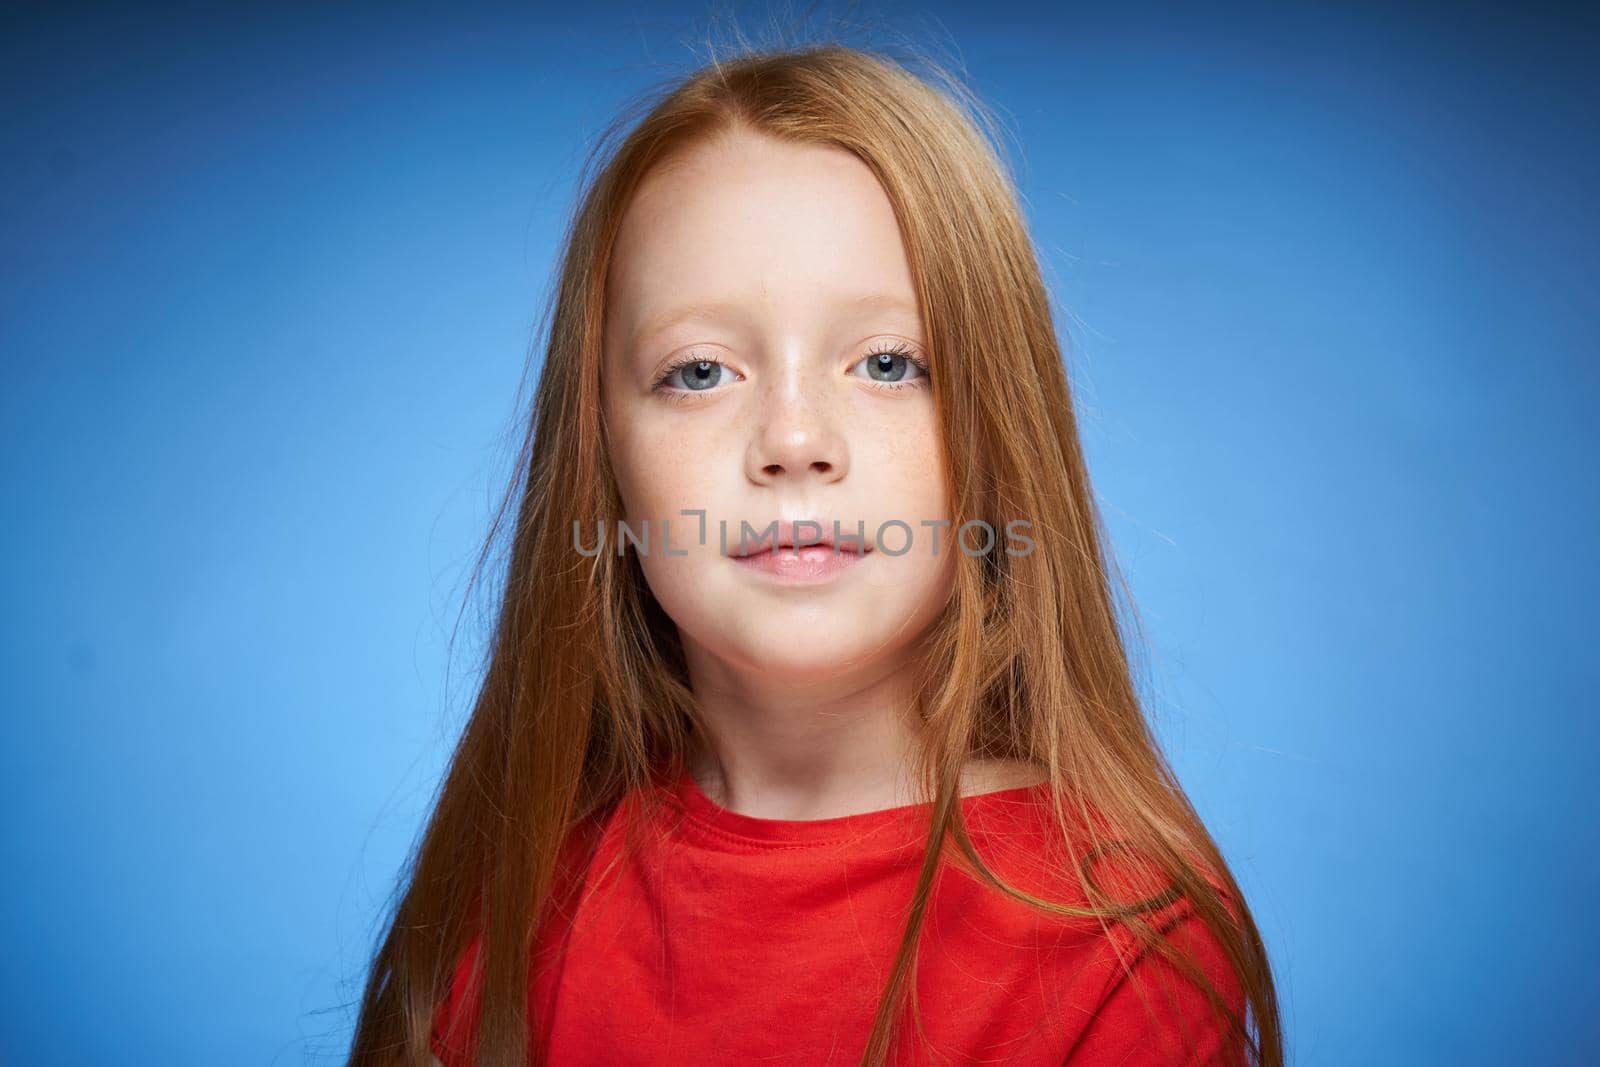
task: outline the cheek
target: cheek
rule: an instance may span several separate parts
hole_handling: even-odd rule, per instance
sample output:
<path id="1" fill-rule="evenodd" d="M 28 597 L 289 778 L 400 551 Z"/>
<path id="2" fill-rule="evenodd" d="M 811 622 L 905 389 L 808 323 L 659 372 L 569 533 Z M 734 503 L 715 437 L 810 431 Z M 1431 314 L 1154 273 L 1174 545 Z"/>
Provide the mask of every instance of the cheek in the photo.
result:
<path id="1" fill-rule="evenodd" d="M 853 461 L 872 487 L 870 498 L 881 554 L 868 574 L 862 608 L 864 627 L 875 632 L 888 632 L 903 626 L 908 636 L 919 632 L 938 615 L 953 585 L 955 545 L 944 472 L 937 415 L 931 403 L 910 407 L 884 425 L 885 432 L 874 441 L 875 455 L 855 457 Z"/>
<path id="2" fill-rule="evenodd" d="M 606 405 L 607 437 L 610 461 L 624 509 L 620 518 L 636 526 L 647 519 L 652 529 L 665 518 L 673 518 L 680 508 L 706 507 L 697 499 L 716 460 L 705 451 L 711 443 L 698 441 L 692 425 L 669 417 L 649 404 L 611 397 Z"/>
<path id="3" fill-rule="evenodd" d="M 895 418 L 882 420 L 877 431 L 869 435 L 852 458 L 852 475 L 863 483 L 863 499 L 869 506 L 868 514 L 881 524 L 893 520 L 906 524 L 883 530 L 883 537 L 896 550 L 907 541 L 906 527 L 910 527 L 911 548 L 900 558 L 907 560 L 933 550 L 934 528 L 922 523 L 950 519 L 936 413 L 930 403 L 897 414 Z M 943 554 L 945 537 L 940 533 L 938 551 Z"/>
<path id="4" fill-rule="evenodd" d="M 610 439 L 613 469 L 624 509 L 620 518 L 633 532 L 629 550 L 637 554 L 648 585 L 670 616 L 694 615 L 696 602 L 706 597 L 707 576 L 714 573 L 721 553 L 717 519 L 740 513 L 735 506 L 740 470 L 728 447 L 729 435 L 713 433 L 686 420 L 660 417 L 660 413 L 639 409 L 622 412 Z M 728 538 L 737 537 L 737 520 Z M 607 534 L 617 539 L 615 526 Z"/>
<path id="5" fill-rule="evenodd" d="M 694 514 L 682 515 L 683 510 L 706 512 L 707 538 L 714 543 L 717 517 L 738 513 L 729 507 L 732 494 L 737 493 L 741 472 L 736 456 L 730 454 L 727 444 L 714 438 L 701 440 L 680 430 L 670 434 L 632 433 L 616 450 L 613 463 L 624 508 L 623 519 L 635 526 L 647 521 L 653 532 L 663 521 L 671 521 L 674 545 L 681 543 L 680 528 L 689 528 L 698 536 L 701 519 Z"/>

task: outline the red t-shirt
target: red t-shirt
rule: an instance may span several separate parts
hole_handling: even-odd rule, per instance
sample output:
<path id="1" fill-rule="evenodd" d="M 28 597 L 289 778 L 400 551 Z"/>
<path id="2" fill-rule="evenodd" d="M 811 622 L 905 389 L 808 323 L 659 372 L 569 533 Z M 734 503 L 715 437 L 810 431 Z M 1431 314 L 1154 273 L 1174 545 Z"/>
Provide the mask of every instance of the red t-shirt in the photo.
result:
<path id="1" fill-rule="evenodd" d="M 598 825 L 599 843 L 587 868 L 573 867 L 575 919 L 542 925 L 530 985 L 530 1016 L 552 1067 L 730 1064 L 854 1065 L 864 1050 L 916 883 L 932 805 L 922 804 L 822 820 L 772 820 L 720 808 L 686 773 L 656 783 L 668 803 L 644 835 L 642 852 L 608 871 L 622 844 L 625 801 Z M 1115 922 L 1108 937 L 1097 920 L 1054 916 L 1006 896 L 948 865 L 933 888 L 914 983 L 925 1044 L 912 1016 L 903 1017 L 892 1062 L 925 1064 L 1110 1065 L 1125 1067 L 1243 1062 L 1197 986 Z M 1013 885 L 1053 901 L 1083 902 L 1077 884 L 1039 874 L 1037 860 L 1059 837 L 1044 784 L 963 797 L 963 815 L 980 857 Z M 1236 1013 L 1244 1010 L 1242 990 L 1218 943 L 1183 899 L 1148 917 L 1196 960 Z M 479 944 L 474 939 L 457 965 L 451 993 L 435 1014 L 433 1049 L 447 1067 L 468 1067 L 471 1037 L 445 1036 L 446 1024 L 477 1003 L 467 977 Z M 1131 980 L 1118 959 L 1118 947 L 1132 966 Z M 1099 885 L 1117 885 L 1096 868 Z"/>

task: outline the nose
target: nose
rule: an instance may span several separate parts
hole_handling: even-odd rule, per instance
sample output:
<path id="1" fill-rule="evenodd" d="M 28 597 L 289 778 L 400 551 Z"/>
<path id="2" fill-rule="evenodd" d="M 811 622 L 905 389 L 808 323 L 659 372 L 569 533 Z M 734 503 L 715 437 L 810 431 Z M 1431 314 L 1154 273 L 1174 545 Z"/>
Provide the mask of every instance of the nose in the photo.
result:
<path id="1" fill-rule="evenodd" d="M 787 387 L 767 397 L 761 425 L 746 453 L 746 473 L 755 484 L 777 485 L 815 480 L 822 483 L 836 482 L 847 475 L 849 459 L 846 442 L 826 412 L 826 398 Z"/>

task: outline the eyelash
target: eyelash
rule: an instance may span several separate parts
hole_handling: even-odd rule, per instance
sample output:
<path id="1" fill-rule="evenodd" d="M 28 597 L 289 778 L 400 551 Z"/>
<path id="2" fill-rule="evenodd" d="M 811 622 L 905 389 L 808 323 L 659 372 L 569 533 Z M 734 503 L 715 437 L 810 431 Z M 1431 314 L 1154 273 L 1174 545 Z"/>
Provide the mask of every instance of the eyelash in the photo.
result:
<path id="1" fill-rule="evenodd" d="M 855 364 L 883 355 L 897 355 L 919 368 L 923 372 L 924 378 L 901 382 L 882 382 L 866 379 L 872 386 L 889 391 L 920 388 L 931 374 L 928 363 L 904 342 L 895 342 L 887 345 L 876 347 Z M 668 399 L 675 402 L 694 396 L 698 391 L 668 387 L 666 383 L 680 369 L 703 362 L 714 363 L 725 366 L 720 360 L 707 359 L 691 354 L 672 363 L 665 368 L 652 387 L 652 391 L 661 393 Z"/>

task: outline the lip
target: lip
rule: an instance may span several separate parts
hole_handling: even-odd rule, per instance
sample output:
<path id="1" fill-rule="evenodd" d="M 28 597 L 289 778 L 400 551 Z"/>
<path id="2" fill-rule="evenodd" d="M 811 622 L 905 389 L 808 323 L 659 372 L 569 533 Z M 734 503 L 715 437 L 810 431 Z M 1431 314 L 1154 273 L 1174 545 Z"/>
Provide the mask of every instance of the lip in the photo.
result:
<path id="1" fill-rule="evenodd" d="M 840 537 L 836 540 L 834 534 L 835 520 L 803 520 L 778 520 L 776 536 L 765 536 L 771 523 L 754 527 L 758 533 L 743 553 L 729 554 L 732 561 L 742 569 L 767 579 L 789 584 L 817 584 L 829 581 L 860 563 L 874 549 L 866 537 L 858 540 L 851 535 L 852 524 L 838 522 Z M 796 524 L 803 524 L 800 536 L 796 536 Z"/>

